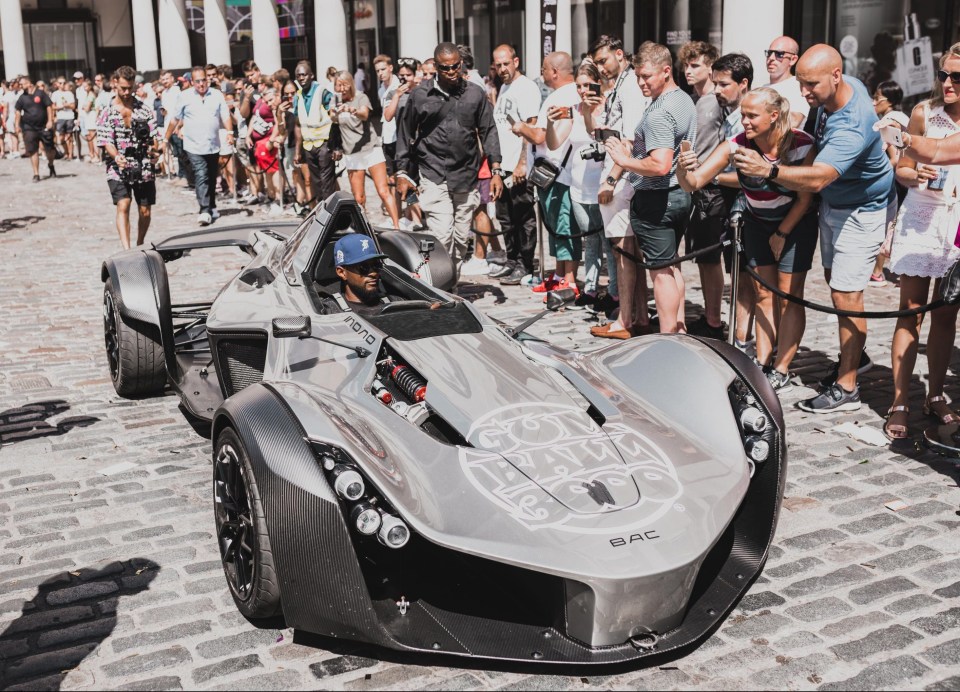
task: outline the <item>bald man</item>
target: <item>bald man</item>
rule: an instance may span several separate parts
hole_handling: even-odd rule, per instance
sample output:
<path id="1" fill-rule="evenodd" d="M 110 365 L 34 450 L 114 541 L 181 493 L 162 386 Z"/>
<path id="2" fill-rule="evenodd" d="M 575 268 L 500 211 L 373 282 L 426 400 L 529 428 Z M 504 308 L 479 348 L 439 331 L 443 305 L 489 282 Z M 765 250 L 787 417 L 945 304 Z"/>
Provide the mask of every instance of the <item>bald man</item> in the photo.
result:
<path id="1" fill-rule="evenodd" d="M 815 133 L 818 154 L 812 166 L 779 167 L 766 161 L 756 151 L 740 148 L 735 155 L 735 165 L 744 175 L 762 177 L 788 189 L 821 194 L 820 223 L 821 255 L 834 306 L 842 310 L 863 311 L 863 294 L 885 235 L 886 224 L 896 212 L 893 171 L 880 136 L 873 128 L 877 120 L 871 97 L 861 81 L 842 74 L 842 57 L 833 47 L 821 43 L 806 51 L 797 64 L 797 76 L 803 95 L 810 105 L 818 108 Z M 865 371 L 872 365 L 863 350 L 866 337 L 866 320 L 839 316 L 840 356 L 836 377 L 828 376 L 819 395 L 799 403 L 801 409 L 816 413 L 858 410 L 861 406 L 856 373 Z"/>
<path id="2" fill-rule="evenodd" d="M 792 75 L 792 70 L 799 60 L 799 45 L 793 38 L 786 36 L 780 36 L 773 41 L 765 52 L 766 62 L 766 68 L 769 75 L 769 86 L 789 101 L 791 112 L 791 120 L 793 127 L 800 128 L 806 120 L 810 110 L 810 106 L 802 95 L 798 80 Z"/>

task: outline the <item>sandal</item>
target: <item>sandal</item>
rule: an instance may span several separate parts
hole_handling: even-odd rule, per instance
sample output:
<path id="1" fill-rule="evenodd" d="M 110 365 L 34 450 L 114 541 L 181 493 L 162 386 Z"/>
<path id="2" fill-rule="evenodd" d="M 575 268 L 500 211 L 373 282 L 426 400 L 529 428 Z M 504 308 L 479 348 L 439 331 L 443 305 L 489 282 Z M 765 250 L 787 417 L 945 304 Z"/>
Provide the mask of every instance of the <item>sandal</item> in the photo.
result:
<path id="1" fill-rule="evenodd" d="M 952 423 L 960 423 L 960 415 L 952 411 L 942 415 L 937 414 L 933 409 L 933 404 L 942 403 L 947 406 L 947 400 L 943 395 L 928 397 L 925 401 L 923 407 L 923 414 L 935 418 L 943 425 L 948 425 Z"/>
<path id="2" fill-rule="evenodd" d="M 896 424 L 890 424 L 890 418 L 896 413 L 902 412 L 908 414 L 910 407 L 901 405 L 891 407 L 888 411 L 886 421 L 883 426 L 883 434 L 891 441 L 899 440 L 908 438 L 908 429 L 906 425 Z"/>

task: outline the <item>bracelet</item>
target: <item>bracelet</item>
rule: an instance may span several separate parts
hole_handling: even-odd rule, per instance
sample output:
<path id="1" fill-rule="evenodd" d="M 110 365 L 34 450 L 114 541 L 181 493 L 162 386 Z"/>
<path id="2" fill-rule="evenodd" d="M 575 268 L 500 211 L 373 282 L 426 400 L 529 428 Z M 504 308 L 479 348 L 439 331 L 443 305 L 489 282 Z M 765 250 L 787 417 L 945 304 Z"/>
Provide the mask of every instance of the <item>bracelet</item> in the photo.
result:
<path id="1" fill-rule="evenodd" d="M 774 235 L 782 239 L 785 239 L 789 237 L 789 233 L 785 233 L 779 230 L 775 230 L 777 231 L 774 231 Z"/>

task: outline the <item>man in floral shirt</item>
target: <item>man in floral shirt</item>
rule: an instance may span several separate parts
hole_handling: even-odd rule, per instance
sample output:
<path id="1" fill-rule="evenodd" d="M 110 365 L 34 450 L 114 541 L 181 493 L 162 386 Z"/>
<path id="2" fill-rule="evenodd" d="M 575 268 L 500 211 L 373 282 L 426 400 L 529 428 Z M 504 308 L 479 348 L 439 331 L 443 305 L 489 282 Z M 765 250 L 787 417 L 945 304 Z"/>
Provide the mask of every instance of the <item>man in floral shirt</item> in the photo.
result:
<path id="1" fill-rule="evenodd" d="M 154 175 L 154 165 L 157 155 L 157 138 L 159 134 L 154 110 L 134 96 L 136 72 L 132 67 L 124 66 L 115 71 L 116 85 L 110 105 L 99 116 L 97 130 L 97 145 L 105 150 L 107 180 L 113 201 L 117 208 L 116 223 L 122 245 L 126 249 L 130 248 L 130 223 L 129 214 L 132 197 L 136 199 L 139 211 L 137 245 L 143 244 L 151 219 L 151 207 L 156 203 L 156 189 Z"/>

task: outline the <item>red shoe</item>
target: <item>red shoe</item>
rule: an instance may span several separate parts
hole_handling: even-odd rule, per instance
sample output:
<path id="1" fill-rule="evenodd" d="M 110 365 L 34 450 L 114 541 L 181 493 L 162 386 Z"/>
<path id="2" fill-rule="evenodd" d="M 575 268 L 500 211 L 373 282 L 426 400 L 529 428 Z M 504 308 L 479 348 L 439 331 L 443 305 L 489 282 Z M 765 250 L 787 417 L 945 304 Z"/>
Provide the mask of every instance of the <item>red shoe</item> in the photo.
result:
<path id="1" fill-rule="evenodd" d="M 556 285 L 552 290 L 559 290 L 567 288 L 572 288 L 574 291 L 575 298 L 580 297 L 580 290 L 576 284 L 569 284 L 567 280 L 564 279 L 556 283 Z M 543 302 L 546 303 L 547 299 L 545 295 Z"/>
<path id="2" fill-rule="evenodd" d="M 545 280 L 531 289 L 534 293 L 545 293 L 556 289 L 561 282 L 562 281 L 552 278 Z"/>

